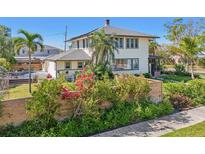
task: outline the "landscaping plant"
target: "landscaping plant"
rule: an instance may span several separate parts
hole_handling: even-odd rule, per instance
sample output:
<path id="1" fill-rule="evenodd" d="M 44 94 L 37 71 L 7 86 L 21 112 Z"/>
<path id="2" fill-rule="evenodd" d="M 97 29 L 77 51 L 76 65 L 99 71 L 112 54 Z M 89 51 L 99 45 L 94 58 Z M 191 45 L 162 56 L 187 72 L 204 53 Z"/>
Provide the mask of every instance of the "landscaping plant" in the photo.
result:
<path id="1" fill-rule="evenodd" d="M 121 100 L 123 102 L 138 101 L 147 97 L 150 90 L 149 84 L 147 80 L 147 79 L 140 77 L 136 77 L 132 75 L 122 75 L 116 78 L 116 92 L 118 96 Z"/>
<path id="2" fill-rule="evenodd" d="M 32 94 L 33 97 L 29 101 L 27 107 L 27 111 L 31 118 L 34 120 L 41 121 L 44 126 L 48 126 L 54 119 L 54 117 L 56 114 L 58 110 L 59 106 L 58 100 L 58 96 L 62 87 L 62 82 L 63 82 L 62 78 L 60 78 L 56 80 L 45 80 L 40 83 L 37 87 L 37 90 L 34 92 Z"/>
<path id="3" fill-rule="evenodd" d="M 164 91 L 165 95 L 177 95 L 186 96 L 191 99 L 194 106 L 205 103 L 205 80 L 201 79 L 197 79 L 189 81 L 186 83 L 181 82 L 179 83 L 168 83 L 164 84 Z"/>
<path id="4" fill-rule="evenodd" d="M 2 101 L 3 97 L 1 95 L 0 98 L 0 118 L 2 115 L 3 110 L 2 107 L 3 109 Z"/>

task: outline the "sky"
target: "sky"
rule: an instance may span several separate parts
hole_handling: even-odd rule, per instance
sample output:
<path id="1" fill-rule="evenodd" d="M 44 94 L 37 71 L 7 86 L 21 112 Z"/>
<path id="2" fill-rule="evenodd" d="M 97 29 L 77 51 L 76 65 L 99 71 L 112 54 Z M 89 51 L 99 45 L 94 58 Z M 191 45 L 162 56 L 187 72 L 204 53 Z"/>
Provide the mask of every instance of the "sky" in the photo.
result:
<path id="1" fill-rule="evenodd" d="M 0 25 L 4 25 L 12 29 L 12 37 L 21 36 L 17 33 L 19 29 L 24 29 L 32 33 L 37 33 L 41 34 L 44 40 L 44 44 L 54 46 L 63 49 L 64 47 L 64 41 L 65 27 L 67 24 L 68 30 L 67 37 L 70 38 L 87 32 L 92 30 L 103 26 L 106 19 L 110 19 L 110 25 L 115 27 L 124 28 L 158 36 L 161 37 L 156 42 L 163 43 L 169 43 L 164 37 L 166 33 L 166 28 L 165 30 L 164 24 L 171 21 L 175 18 L 153 17 L 122 17 L 124 18 L 118 17 L 61 17 L 26 17 L 0 17 Z M 184 19 L 187 20 L 187 18 Z"/>

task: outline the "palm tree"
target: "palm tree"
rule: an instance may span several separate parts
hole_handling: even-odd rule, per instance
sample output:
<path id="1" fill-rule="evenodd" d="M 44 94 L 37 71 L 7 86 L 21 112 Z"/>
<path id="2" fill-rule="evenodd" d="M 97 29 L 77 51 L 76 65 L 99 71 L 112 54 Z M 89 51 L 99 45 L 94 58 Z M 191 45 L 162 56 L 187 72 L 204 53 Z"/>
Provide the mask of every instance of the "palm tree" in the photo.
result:
<path id="1" fill-rule="evenodd" d="M 156 55 L 156 52 L 159 46 L 159 44 L 155 41 L 150 41 L 149 44 L 149 54 Z"/>
<path id="2" fill-rule="evenodd" d="M 18 32 L 18 33 L 23 35 L 25 37 L 20 37 L 14 38 L 14 48 L 17 53 L 21 50 L 20 49 L 24 48 L 24 47 L 28 48 L 29 64 L 29 91 L 31 94 L 31 54 L 38 49 L 39 46 L 41 50 L 41 52 L 44 48 L 43 43 L 42 45 L 43 40 L 42 36 L 39 34 L 35 34 L 37 33 L 33 34 L 28 32 L 22 29 L 21 28 Z"/>
<path id="3" fill-rule="evenodd" d="M 101 64 L 105 65 L 110 64 L 110 62 L 114 60 L 114 55 L 115 57 L 114 51 L 118 51 L 116 47 L 115 46 L 115 42 L 112 37 L 113 36 L 108 35 L 107 36 L 102 28 L 101 30 L 94 33 L 91 37 L 91 48 L 93 49 L 92 58 L 92 62 L 97 65 Z"/>
<path id="4" fill-rule="evenodd" d="M 194 65 L 196 57 L 197 59 L 197 54 L 202 51 L 204 50 L 204 44 L 202 40 L 204 38 L 197 36 L 193 36 L 191 37 L 185 37 L 180 41 L 179 45 L 179 49 L 180 51 L 188 61 L 188 65 L 189 63 L 190 65 L 191 78 L 194 79 L 193 65 Z"/>

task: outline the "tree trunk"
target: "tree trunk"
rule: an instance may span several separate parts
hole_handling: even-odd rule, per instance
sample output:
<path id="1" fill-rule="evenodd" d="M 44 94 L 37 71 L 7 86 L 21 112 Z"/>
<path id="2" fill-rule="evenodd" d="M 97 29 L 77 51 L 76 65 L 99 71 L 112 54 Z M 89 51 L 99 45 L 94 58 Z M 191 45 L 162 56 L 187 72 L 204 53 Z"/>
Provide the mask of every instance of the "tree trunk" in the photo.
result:
<path id="1" fill-rule="evenodd" d="M 33 92 L 31 90 L 31 52 L 29 47 L 29 93 Z"/>
<path id="2" fill-rule="evenodd" d="M 191 73 L 191 78 L 194 79 L 194 75 L 193 66 L 193 61 L 191 59 L 190 65 L 191 65 L 190 69 Z"/>

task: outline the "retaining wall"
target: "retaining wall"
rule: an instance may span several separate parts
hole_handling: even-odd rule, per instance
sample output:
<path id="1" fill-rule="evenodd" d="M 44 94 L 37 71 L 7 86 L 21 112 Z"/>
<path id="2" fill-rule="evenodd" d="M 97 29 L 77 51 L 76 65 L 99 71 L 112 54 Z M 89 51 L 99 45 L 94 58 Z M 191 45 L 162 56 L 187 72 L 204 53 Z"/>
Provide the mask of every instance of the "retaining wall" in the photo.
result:
<path id="1" fill-rule="evenodd" d="M 26 112 L 26 106 L 28 99 L 32 98 L 30 97 L 26 97 L 28 98 L 25 98 L 10 100 L 3 101 L 3 112 L 1 117 L 0 118 L 0 126 L 12 123 L 15 125 L 17 125 L 21 123 L 26 120 L 28 120 L 28 116 Z M 149 94 L 150 97 L 153 101 L 157 102 L 161 101 L 163 96 L 162 93 L 162 83 L 161 81 L 153 80 L 149 80 L 151 90 Z M 73 107 L 71 103 L 69 103 L 64 100 L 59 99 L 59 101 L 61 105 L 59 112 L 60 113 L 56 115 L 56 119 L 61 120 L 72 115 L 74 107 Z"/>

